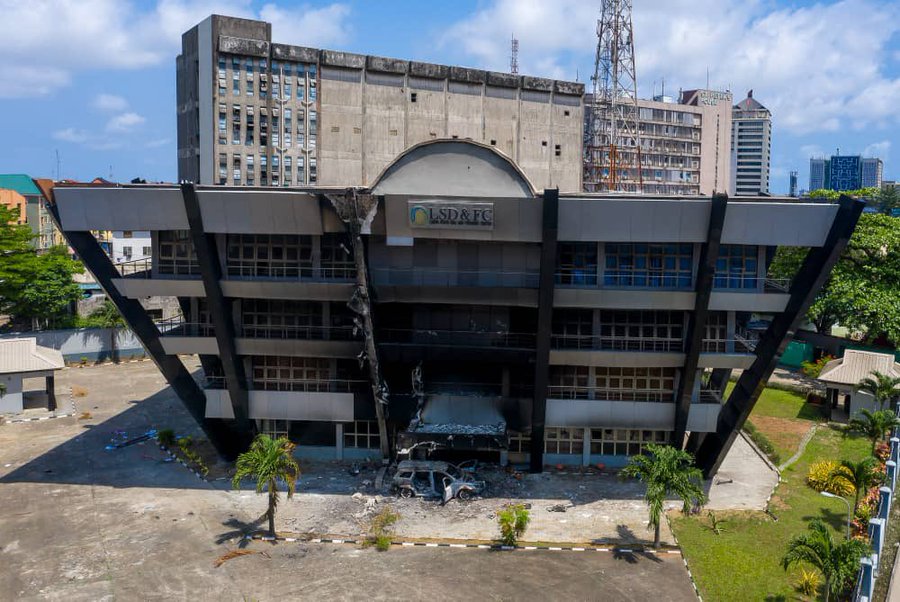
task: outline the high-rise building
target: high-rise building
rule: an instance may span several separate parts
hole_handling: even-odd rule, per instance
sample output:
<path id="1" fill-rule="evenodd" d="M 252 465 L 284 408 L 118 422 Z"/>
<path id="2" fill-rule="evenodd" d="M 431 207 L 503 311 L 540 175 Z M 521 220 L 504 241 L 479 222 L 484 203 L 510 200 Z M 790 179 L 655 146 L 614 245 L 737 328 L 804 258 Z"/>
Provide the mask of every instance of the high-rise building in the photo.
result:
<path id="1" fill-rule="evenodd" d="M 798 173 L 795 169 L 789 173 L 789 196 L 797 198 L 799 196 L 798 185 Z"/>
<path id="2" fill-rule="evenodd" d="M 828 189 L 830 184 L 830 160 L 823 158 L 810 158 L 809 190 L 812 191 L 823 189 Z"/>
<path id="3" fill-rule="evenodd" d="M 253 429 L 296 440 L 298 455 L 317 458 L 380 459 L 427 442 L 435 455 L 477 454 L 503 462 L 529 462 L 533 470 L 556 464 L 621 466 L 651 442 L 689 446 L 709 473 L 714 470 L 750 411 L 767 373 L 750 367 L 774 365 L 775 354 L 830 269 L 831 255 L 813 250 L 794 283 L 770 278 L 769 261 L 778 246 L 815 247 L 834 243 L 837 257 L 863 207 L 849 198 L 838 205 L 772 202 L 765 198 L 651 198 L 535 190 L 516 164 L 492 146 L 443 138 L 401 153 L 369 187 L 306 187 L 280 191 L 218 186 L 131 185 L 54 187 L 52 208 L 72 245 L 100 280 L 173 388 L 218 445 L 236 447 Z M 89 230 L 150 230 L 154 252 L 144 277 L 120 276 Z M 179 296 L 185 320 L 166 329 L 156 328 L 138 301 L 149 295 Z M 177 356 L 199 353 L 207 381 L 202 390 Z M 745 370 L 724 406 L 721 395 L 732 369 Z M 764 332 L 751 330 L 755 313 L 778 315 Z"/>
<path id="4" fill-rule="evenodd" d="M 270 23 L 213 15 L 182 35 L 182 53 L 177 60 L 178 154 L 179 179 L 204 184 L 265 186 L 370 185 L 391 159 L 416 144 L 438 138 L 471 139 L 494 147 L 515 161 L 535 185 L 576 192 L 581 189 L 583 84 L 540 78 L 273 43 Z"/>
<path id="5" fill-rule="evenodd" d="M 860 162 L 860 172 L 861 170 L 860 181 L 860 188 L 881 187 L 883 180 L 883 163 L 881 159 L 877 158 L 862 158 Z"/>
<path id="6" fill-rule="evenodd" d="M 732 163 L 734 170 L 732 177 L 732 193 L 739 196 L 748 195 L 752 196 L 769 193 L 769 187 L 771 147 L 771 112 L 753 97 L 753 91 L 749 90 L 746 98 L 734 106 L 732 114 L 732 130 L 731 143 Z"/>
<path id="7" fill-rule="evenodd" d="M 682 92 L 679 102 L 671 102 L 670 97 L 659 96 L 659 100 L 637 100 L 639 116 L 641 179 L 633 168 L 619 171 L 620 188 L 633 192 L 640 190 L 645 194 L 687 196 L 708 195 L 729 190 L 730 172 L 729 161 L 731 125 L 731 93 L 711 90 L 692 90 Z M 589 136 L 590 111 L 592 104 L 591 94 L 585 96 L 585 139 Z M 636 147 L 623 146 L 616 149 L 617 154 L 637 154 Z M 624 106 L 619 108 L 627 114 L 634 111 L 633 106 Z M 633 157 L 626 162 L 630 165 L 637 165 L 637 158 Z"/>

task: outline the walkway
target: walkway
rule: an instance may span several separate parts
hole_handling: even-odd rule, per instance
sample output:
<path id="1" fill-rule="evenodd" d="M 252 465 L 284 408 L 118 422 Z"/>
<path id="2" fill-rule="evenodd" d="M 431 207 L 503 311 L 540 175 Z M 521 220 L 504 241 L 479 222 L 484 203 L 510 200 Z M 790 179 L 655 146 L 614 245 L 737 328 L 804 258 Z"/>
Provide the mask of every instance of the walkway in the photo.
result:
<path id="1" fill-rule="evenodd" d="M 738 436 L 722 464 L 709 489 L 709 502 L 704 508 L 714 510 L 765 510 L 769 499 L 779 480 L 779 475 L 767 462 L 763 460 L 743 436 Z"/>

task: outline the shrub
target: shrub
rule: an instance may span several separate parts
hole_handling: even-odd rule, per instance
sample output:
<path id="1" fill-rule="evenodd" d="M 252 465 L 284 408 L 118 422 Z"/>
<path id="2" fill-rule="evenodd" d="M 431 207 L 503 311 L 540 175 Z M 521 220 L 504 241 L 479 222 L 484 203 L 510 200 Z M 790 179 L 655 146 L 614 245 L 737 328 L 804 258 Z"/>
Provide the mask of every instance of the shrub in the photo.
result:
<path id="1" fill-rule="evenodd" d="M 716 535 L 721 534 L 724 530 L 723 526 L 727 521 L 724 520 L 717 517 L 713 510 L 708 511 L 708 516 L 710 520 L 710 530 Z"/>
<path id="2" fill-rule="evenodd" d="M 876 444 L 874 453 L 875 457 L 882 462 L 886 462 L 890 456 L 890 445 L 885 442 L 880 442 Z"/>
<path id="3" fill-rule="evenodd" d="M 168 428 L 160 430 L 157 434 L 157 439 L 159 444 L 167 448 L 171 448 L 174 447 L 176 439 L 175 434 L 173 430 Z"/>
<path id="4" fill-rule="evenodd" d="M 802 372 L 807 376 L 813 378 L 818 378 L 822 370 L 829 361 L 835 359 L 832 355 L 825 354 L 817 360 L 813 362 L 809 362 L 805 361 L 801 363 L 802 367 Z"/>
<path id="5" fill-rule="evenodd" d="M 841 471 L 841 465 L 834 461 L 829 460 L 814 463 L 810 466 L 807 478 L 807 484 L 813 489 L 818 492 L 826 491 L 833 494 L 842 496 L 851 495 L 855 491 L 853 485 L 844 478 L 835 478 L 836 475 L 840 475 Z"/>
<path id="6" fill-rule="evenodd" d="M 807 596 L 814 596 L 816 595 L 821 584 L 821 576 L 817 571 L 811 570 L 801 569 L 799 579 L 797 584 L 797 588 L 799 592 Z"/>
<path id="7" fill-rule="evenodd" d="M 373 544 L 378 551 L 387 551 L 391 546 L 392 541 L 391 534 L 393 525 L 400 519 L 400 514 L 393 510 L 388 506 L 384 506 L 379 512 L 372 517 L 368 535 L 363 544 L 366 548 Z"/>
<path id="8" fill-rule="evenodd" d="M 744 424 L 744 429 L 754 443 L 770 460 L 773 464 L 778 465 L 781 461 L 780 455 L 774 447 L 770 440 L 760 431 L 755 426 L 749 419 Z"/>
<path id="9" fill-rule="evenodd" d="M 525 532 L 530 519 L 529 511 L 521 504 L 512 504 L 499 511 L 497 515 L 500 532 L 500 539 L 503 545 L 508 546 L 515 546 Z"/>

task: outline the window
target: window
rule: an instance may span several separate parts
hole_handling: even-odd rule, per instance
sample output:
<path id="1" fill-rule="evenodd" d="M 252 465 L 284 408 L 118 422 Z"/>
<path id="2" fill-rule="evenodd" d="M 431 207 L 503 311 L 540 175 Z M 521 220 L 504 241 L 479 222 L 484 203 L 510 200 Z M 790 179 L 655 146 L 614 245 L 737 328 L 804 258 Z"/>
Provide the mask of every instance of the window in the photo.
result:
<path id="1" fill-rule="evenodd" d="M 642 367 L 595 367 L 594 390 L 594 399 L 617 401 L 672 402 L 674 394 L 676 368 Z"/>
<path id="2" fill-rule="evenodd" d="M 674 311 L 634 310 L 602 310 L 599 314 L 599 348 L 611 350 L 652 351 L 681 351 L 683 344 L 683 313 Z"/>
<path id="3" fill-rule="evenodd" d="M 530 449 L 531 437 L 530 433 L 526 433 L 509 431 L 509 446 L 508 451 L 512 453 L 530 453 Z"/>
<path id="4" fill-rule="evenodd" d="M 143 246 L 142 249 L 142 255 L 146 257 L 146 256 L 150 256 L 152 253 L 152 248 L 149 246 Z"/>
<path id="5" fill-rule="evenodd" d="M 545 431 L 545 437 L 544 452 L 548 454 L 578 455 L 582 455 L 583 451 L 584 437 L 584 428 L 580 427 L 547 427 Z"/>
<path id="6" fill-rule="evenodd" d="M 254 83 L 252 79 L 246 82 L 246 96 L 250 97 L 254 96 Z"/>
<path id="7" fill-rule="evenodd" d="M 246 71 L 248 74 L 252 74 L 254 70 L 254 68 L 253 59 L 247 59 L 246 66 Z"/>
<path id="8" fill-rule="evenodd" d="M 416 92 L 412 92 L 410 95 L 410 100 L 412 103 L 416 103 L 417 101 L 417 94 Z"/>
<path id="9" fill-rule="evenodd" d="M 664 431 L 623 429 L 593 428 L 590 431 L 590 454 L 595 455 L 638 455 L 642 453 L 646 444 L 650 443 L 663 444 L 667 443 L 669 439 L 669 432 Z"/>
<path id="10" fill-rule="evenodd" d="M 555 145 L 555 150 L 554 150 L 556 158 L 561 156 L 561 145 Z"/>
<path id="11" fill-rule="evenodd" d="M 132 238 L 133 236 L 133 232 L 131 231 L 123 231 L 122 237 L 128 239 Z"/>
<path id="12" fill-rule="evenodd" d="M 159 245 L 159 255 L 158 259 L 159 271 L 162 274 L 186 275 L 193 274 L 199 274 L 199 269 L 193 245 L 190 239 L 189 230 L 163 230 L 158 233 Z"/>
<path id="13" fill-rule="evenodd" d="M 286 83 L 284 85 L 284 95 L 285 99 L 291 99 L 292 94 L 292 90 L 291 85 L 292 84 Z"/>
<path id="14" fill-rule="evenodd" d="M 224 112 L 220 112 L 219 114 L 218 129 L 219 132 L 225 132 L 226 128 L 226 116 Z"/>
<path id="15" fill-rule="evenodd" d="M 598 248 L 595 242 L 560 242 L 558 248 L 557 270 L 556 279 L 558 284 L 575 286 L 582 285 L 597 286 Z"/>
<path id="16" fill-rule="evenodd" d="M 380 446 L 378 426 L 376 421 L 356 421 L 344 424 L 344 446 L 350 448 L 357 448 L 376 449 Z"/>
<path id="17" fill-rule="evenodd" d="M 123 246 L 123 254 L 126 258 L 130 259 L 132 255 L 132 246 Z"/>
<path id="18" fill-rule="evenodd" d="M 553 313 L 552 330 L 553 343 L 556 348 L 587 349 L 593 348 L 593 310 L 587 309 L 555 309 Z"/>
<path id="19" fill-rule="evenodd" d="M 351 331 L 326 331 L 323 327 L 323 304 L 319 302 L 266 299 L 245 299 L 242 303 L 242 336 L 253 338 L 264 338 L 318 340 L 329 338 L 331 334 L 345 334 L 344 339 L 350 338 Z"/>
<path id="20" fill-rule="evenodd" d="M 241 94 L 240 87 L 240 82 L 239 77 L 237 72 L 235 72 L 233 80 L 232 93 L 233 95 L 238 96 Z"/>
<path id="21" fill-rule="evenodd" d="M 232 144 L 240 144 L 241 140 L 241 133 L 239 124 L 234 124 L 232 128 Z"/>
<path id="22" fill-rule="evenodd" d="M 590 399 L 589 385 L 590 379 L 590 367 L 586 366 L 552 366 L 549 381 L 549 395 L 556 399 Z"/>
<path id="23" fill-rule="evenodd" d="M 256 276 L 280 278 L 312 278 L 314 274 L 312 256 L 312 240 L 310 236 L 292 235 L 273 235 L 229 234 L 227 238 L 227 271 L 230 276 Z M 260 178 L 265 181 L 263 173 Z"/>
<path id="24" fill-rule="evenodd" d="M 687 244 L 610 243 L 605 245 L 605 256 L 604 285 L 609 286 L 647 287 L 654 288 L 690 288 L 692 281 L 692 262 L 693 245 Z"/>
<path id="25" fill-rule="evenodd" d="M 285 420 L 267 419 L 263 419 L 261 422 L 261 432 L 273 438 L 286 437 L 288 436 L 289 421 Z"/>
<path id="26" fill-rule="evenodd" d="M 758 276 L 758 247 L 754 245 L 732 245 L 722 244 L 720 248 L 719 255 L 716 262 L 716 271 L 714 281 L 714 288 L 741 289 L 756 289 L 759 281 Z"/>
<path id="27" fill-rule="evenodd" d="M 256 390 L 279 391 L 331 392 L 350 392 L 353 381 L 347 379 L 345 373 L 343 378 L 335 378 L 331 368 L 332 360 L 320 358 L 286 357 L 281 356 L 253 356 L 251 360 L 253 385 Z"/>

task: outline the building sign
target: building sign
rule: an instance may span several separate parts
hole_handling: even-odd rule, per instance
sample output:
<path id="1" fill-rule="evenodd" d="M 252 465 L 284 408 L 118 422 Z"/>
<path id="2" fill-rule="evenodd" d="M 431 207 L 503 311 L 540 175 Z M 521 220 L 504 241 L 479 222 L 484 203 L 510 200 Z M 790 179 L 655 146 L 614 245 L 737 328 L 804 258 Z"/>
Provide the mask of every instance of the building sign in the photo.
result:
<path id="1" fill-rule="evenodd" d="M 698 100 L 700 105 L 715 106 L 722 102 L 726 102 L 731 105 L 732 100 L 732 96 L 730 93 L 711 90 L 698 90 Z"/>
<path id="2" fill-rule="evenodd" d="M 489 230 L 493 230 L 493 202 L 475 202 L 432 200 L 430 201 L 408 201 L 409 226 L 415 228 L 439 228 Z"/>

